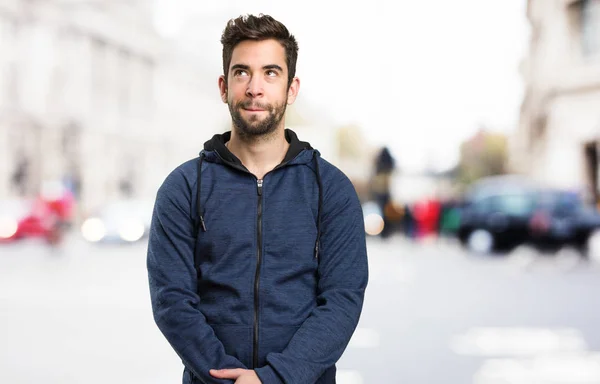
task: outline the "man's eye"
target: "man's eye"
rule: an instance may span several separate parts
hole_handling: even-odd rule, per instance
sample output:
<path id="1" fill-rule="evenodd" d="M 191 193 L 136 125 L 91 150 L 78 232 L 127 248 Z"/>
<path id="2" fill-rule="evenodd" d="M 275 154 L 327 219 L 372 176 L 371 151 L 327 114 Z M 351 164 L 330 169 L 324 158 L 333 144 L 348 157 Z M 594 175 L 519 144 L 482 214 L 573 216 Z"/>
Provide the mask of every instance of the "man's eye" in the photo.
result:
<path id="1" fill-rule="evenodd" d="M 273 70 L 269 70 L 265 73 L 268 75 L 266 76 L 273 77 L 277 76 L 277 72 Z"/>
<path id="2" fill-rule="evenodd" d="M 234 73 L 235 76 L 245 76 L 247 75 L 247 71 L 245 70 L 236 70 Z"/>

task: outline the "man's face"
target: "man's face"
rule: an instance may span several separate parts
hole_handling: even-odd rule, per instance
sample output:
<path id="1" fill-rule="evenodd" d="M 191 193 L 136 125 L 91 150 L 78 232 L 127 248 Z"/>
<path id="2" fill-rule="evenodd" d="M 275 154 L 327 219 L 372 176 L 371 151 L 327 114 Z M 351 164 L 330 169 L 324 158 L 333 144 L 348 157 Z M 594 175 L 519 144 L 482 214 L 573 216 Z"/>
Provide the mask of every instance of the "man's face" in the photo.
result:
<path id="1" fill-rule="evenodd" d="M 269 39 L 260 41 L 247 40 L 240 43 L 234 48 L 228 74 L 228 80 L 226 84 L 223 75 L 219 80 L 219 84 L 223 101 L 227 103 L 231 114 L 233 123 L 239 134 L 246 136 L 260 136 L 269 134 L 275 131 L 284 124 L 284 116 L 287 104 L 292 104 L 295 99 L 299 86 L 299 80 L 295 78 L 288 90 L 288 74 L 284 47 L 276 40 Z"/>

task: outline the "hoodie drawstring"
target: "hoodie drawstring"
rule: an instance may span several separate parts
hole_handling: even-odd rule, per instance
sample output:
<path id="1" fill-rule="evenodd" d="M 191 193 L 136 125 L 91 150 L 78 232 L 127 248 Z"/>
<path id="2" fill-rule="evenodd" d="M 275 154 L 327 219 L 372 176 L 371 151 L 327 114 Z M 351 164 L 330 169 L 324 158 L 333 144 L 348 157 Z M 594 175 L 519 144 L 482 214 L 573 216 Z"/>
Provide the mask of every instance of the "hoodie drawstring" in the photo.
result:
<path id="1" fill-rule="evenodd" d="M 318 155 L 315 150 L 313 158 L 315 159 L 315 169 L 317 181 L 319 198 L 318 199 L 317 225 L 317 235 L 315 247 L 315 259 L 319 257 L 320 246 L 321 226 L 321 214 L 323 202 L 323 189 L 318 160 Z"/>
<path id="2" fill-rule="evenodd" d="M 197 175 L 197 212 L 200 219 L 200 226 L 204 232 L 206 232 L 206 228 L 203 216 L 203 213 L 201 205 L 201 175 L 202 165 L 205 155 L 203 151 L 201 151 L 199 157 Z M 200 292 L 201 270 L 200 268 L 201 254 L 200 250 L 196 243 L 194 254 L 194 265 L 196 270 L 197 276 L 197 292 Z M 199 236 L 199 229 L 197 226 L 195 229 L 195 234 Z"/>
<path id="3" fill-rule="evenodd" d="M 203 160 L 205 155 L 204 152 L 201 152 L 198 164 L 197 181 L 197 205 L 198 215 L 200 219 L 200 225 L 203 231 L 206 232 L 207 230 L 205 225 L 201 203 L 201 173 Z"/>

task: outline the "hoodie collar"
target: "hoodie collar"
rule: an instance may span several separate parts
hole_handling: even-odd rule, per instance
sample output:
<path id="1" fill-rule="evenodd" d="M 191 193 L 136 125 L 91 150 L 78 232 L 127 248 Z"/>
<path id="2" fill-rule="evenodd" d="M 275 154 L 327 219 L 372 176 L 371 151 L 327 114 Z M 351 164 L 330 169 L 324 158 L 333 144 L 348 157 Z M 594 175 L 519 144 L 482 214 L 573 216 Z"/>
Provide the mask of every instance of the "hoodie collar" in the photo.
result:
<path id="1" fill-rule="evenodd" d="M 285 157 L 280 166 L 293 162 L 300 164 L 314 161 L 314 167 L 318 189 L 317 235 L 314 250 L 314 257 L 319 259 L 321 230 L 321 219 L 323 204 L 323 188 L 321 175 L 319 165 L 319 159 L 320 153 L 312 148 L 308 142 L 299 141 L 298 136 L 291 130 L 285 129 L 285 137 L 290 145 Z M 225 144 L 231 138 L 231 131 L 214 135 L 213 138 L 205 143 L 204 150 L 200 152 L 197 175 L 197 209 L 200 227 L 205 233 L 207 229 L 204 218 L 204 212 L 201 199 L 202 163 L 205 158 L 208 160 L 212 157 L 213 162 L 217 157 L 221 159 L 228 165 L 243 171 L 247 171 L 238 158 L 229 151 Z M 197 252 L 194 260 L 197 265 L 200 256 Z"/>
<path id="2" fill-rule="evenodd" d="M 244 167 L 242 163 L 224 144 L 229 141 L 231 137 L 231 131 L 220 134 L 216 134 L 208 141 L 204 145 L 204 151 L 215 151 L 223 161 L 227 164 L 237 168 Z M 299 140 L 295 132 L 290 129 L 285 129 L 285 138 L 290 145 L 286 154 L 281 164 L 283 164 L 291 161 L 304 150 L 311 150 L 313 149 L 310 144 Z"/>

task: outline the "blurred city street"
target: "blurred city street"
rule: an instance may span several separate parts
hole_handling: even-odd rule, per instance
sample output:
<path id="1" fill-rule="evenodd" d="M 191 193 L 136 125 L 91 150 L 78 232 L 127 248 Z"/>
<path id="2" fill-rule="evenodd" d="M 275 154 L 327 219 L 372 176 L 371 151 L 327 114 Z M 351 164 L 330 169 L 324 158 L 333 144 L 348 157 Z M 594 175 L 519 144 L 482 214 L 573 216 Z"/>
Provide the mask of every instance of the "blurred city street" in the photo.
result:
<path id="1" fill-rule="evenodd" d="M 477 256 L 468 254 L 451 242 L 415 244 L 398 235 L 386 240 L 369 237 L 370 283 L 360 324 L 338 367 L 338 384 L 376 383 L 519 384 L 600 383 L 600 310 L 597 296 L 600 291 L 600 265 L 583 260 L 565 250 L 556 255 L 540 255 L 524 248 L 504 256 Z M 146 246 L 143 242 L 126 246 L 99 245 L 86 243 L 74 234 L 55 250 L 35 241 L 18 242 L 0 247 L 0 383 L 44 383 L 48 384 L 93 383 L 179 383 L 182 365 L 154 324 L 150 308 L 145 265 Z"/>
<path id="2" fill-rule="evenodd" d="M 338 365 L 338 384 L 600 384 L 600 63 L 600 0 L 418 1 L 325 2 L 149 0 L 0 0 L 0 373 L 0 384 L 181 383 L 183 364 L 153 321 L 146 265 L 147 242 L 157 190 L 181 163 L 212 151 L 203 144 L 216 135 L 231 132 L 214 156 L 238 160 L 260 180 L 254 160 L 286 147 L 281 130 L 288 128 L 350 179 L 362 207 L 369 252 L 370 279 L 360 323 Z M 228 218 L 219 208 L 238 187 L 216 182 L 200 156 L 198 169 L 183 176 L 190 217 L 205 229 L 203 210 Z M 301 214 L 315 212 L 317 256 L 329 211 L 338 187 L 320 174 L 318 156 L 310 178 Z M 227 39 L 231 25 L 244 25 L 252 14 L 272 16 L 295 36 L 246 34 L 239 39 Z M 258 69 L 233 54 L 246 40 L 276 40 L 285 48 Z M 233 139 L 241 133 L 239 111 L 250 114 L 245 125 L 259 124 L 280 130 L 280 142 L 265 140 L 270 135 L 254 131 L 250 160 L 239 154 Z M 257 240 L 285 229 L 262 217 L 262 211 L 284 212 L 259 200 Z M 276 193 L 272 201 L 291 202 L 285 213 L 293 221 L 296 203 Z M 287 88 L 276 81 L 274 67 L 287 75 Z M 287 164 L 295 144 L 285 133 L 290 149 L 277 168 Z M 165 187 L 166 200 L 172 200 L 180 189 Z M 227 82 L 238 72 L 247 83 Z"/>

